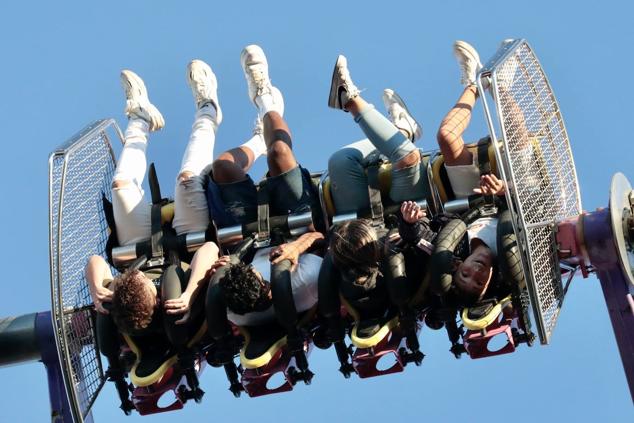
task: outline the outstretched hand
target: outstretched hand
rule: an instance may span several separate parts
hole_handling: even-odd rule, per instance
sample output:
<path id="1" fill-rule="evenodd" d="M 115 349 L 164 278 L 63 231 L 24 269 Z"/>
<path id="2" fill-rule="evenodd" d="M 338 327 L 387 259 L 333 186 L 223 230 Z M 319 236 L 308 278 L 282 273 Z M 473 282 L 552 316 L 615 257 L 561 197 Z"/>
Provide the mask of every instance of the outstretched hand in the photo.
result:
<path id="1" fill-rule="evenodd" d="M 426 211 L 413 201 L 406 201 L 402 203 L 400 210 L 403 218 L 406 223 L 413 224 L 426 217 Z"/>
<path id="2" fill-rule="evenodd" d="M 300 254 L 300 248 L 294 242 L 290 242 L 278 246 L 273 248 L 270 253 L 269 259 L 272 264 L 277 264 L 286 259 L 290 260 L 292 266 L 291 268 L 292 272 L 297 266 Z"/>
<path id="3" fill-rule="evenodd" d="M 496 195 L 501 196 L 505 195 L 506 189 L 505 183 L 501 180 L 497 178 L 494 174 L 489 174 L 480 176 L 480 188 L 475 188 L 474 191 L 475 193 L 485 195 Z"/>

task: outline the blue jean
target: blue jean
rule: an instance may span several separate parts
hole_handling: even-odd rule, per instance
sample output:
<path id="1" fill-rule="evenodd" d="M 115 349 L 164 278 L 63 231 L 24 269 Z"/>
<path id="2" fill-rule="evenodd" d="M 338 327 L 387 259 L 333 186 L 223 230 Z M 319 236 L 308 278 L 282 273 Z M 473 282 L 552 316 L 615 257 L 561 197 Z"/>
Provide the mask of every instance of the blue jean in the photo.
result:
<path id="1" fill-rule="evenodd" d="M 328 168 L 331 184 L 331 191 L 337 214 L 360 211 L 369 207 L 368 180 L 365 170 L 368 166 L 378 161 L 383 154 L 393 164 L 401 160 L 416 149 L 412 142 L 408 139 L 384 116 L 369 104 L 355 119 L 368 138 L 348 145 L 333 154 L 329 159 Z M 426 197 L 428 189 L 422 181 L 425 170 L 422 163 L 406 168 L 392 170 L 392 181 L 389 195 L 392 201 L 397 202 L 420 199 Z"/>

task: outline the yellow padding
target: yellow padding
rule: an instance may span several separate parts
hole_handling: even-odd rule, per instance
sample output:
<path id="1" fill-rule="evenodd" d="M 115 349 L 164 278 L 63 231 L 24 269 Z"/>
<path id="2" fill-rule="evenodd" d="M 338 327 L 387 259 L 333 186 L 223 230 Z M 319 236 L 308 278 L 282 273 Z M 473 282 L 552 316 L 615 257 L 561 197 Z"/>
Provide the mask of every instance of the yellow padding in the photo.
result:
<path id="1" fill-rule="evenodd" d="M 392 177 L 391 172 L 392 167 L 391 163 L 383 163 L 379 168 L 379 186 L 380 190 L 383 195 L 388 195 L 390 190 Z M 331 184 L 330 177 L 326 177 L 323 183 L 323 194 L 328 216 L 332 216 L 336 214 L 336 211 L 331 191 Z"/>
<path id="2" fill-rule="evenodd" d="M 473 330 L 482 330 L 484 329 L 496 321 L 502 310 L 511 300 L 511 296 L 509 295 L 499 302 L 493 307 L 489 313 L 481 318 L 476 320 L 473 320 L 468 317 L 469 308 L 464 308 L 461 315 L 463 323 L 466 329 Z"/>
<path id="3" fill-rule="evenodd" d="M 330 187 L 331 189 L 331 182 L 329 176 L 324 180 L 323 187 L 323 192 L 324 200 L 326 207 L 327 214 L 332 217 L 335 213 L 335 209 L 334 202 L 332 197 Z"/>
<path id="4" fill-rule="evenodd" d="M 161 207 L 161 223 L 164 224 L 172 221 L 174 217 L 174 204 L 175 203 L 171 202 Z"/>
<path id="5" fill-rule="evenodd" d="M 357 335 L 357 326 L 360 320 L 360 315 L 340 293 L 340 300 L 348 312 L 353 318 L 355 322 L 355 325 L 350 336 L 353 344 L 359 348 L 368 348 L 373 347 L 379 343 L 392 329 L 398 325 L 398 316 L 392 319 L 384 325 L 381 328 L 376 334 L 369 338 L 362 338 Z"/>
<path id="6" fill-rule="evenodd" d="M 351 334 L 351 338 L 352 342 L 356 347 L 361 348 L 370 348 L 376 346 L 380 342 L 397 326 L 399 321 L 397 316 L 392 319 L 380 328 L 378 332 L 374 335 L 368 338 L 362 338 L 357 335 L 357 324 L 355 324 Z"/>
<path id="7" fill-rule="evenodd" d="M 247 369 L 254 369 L 262 367 L 269 363 L 273 357 L 287 342 L 287 337 L 285 336 L 273 344 L 265 353 L 258 357 L 250 359 L 245 356 L 246 347 L 247 347 L 250 340 L 250 335 L 247 329 L 242 327 L 238 327 L 245 340 L 244 345 L 240 352 L 240 360 L 243 367 Z"/>
<path id="8" fill-rule="evenodd" d="M 143 387 L 148 386 L 157 382 L 164 376 L 165 372 L 177 362 L 177 356 L 174 355 L 167 359 L 156 371 L 149 375 L 144 377 L 141 377 L 136 374 L 137 367 L 141 360 L 141 352 L 138 347 L 128 335 L 123 334 L 124 339 L 136 355 L 136 360 L 131 370 L 130 375 L 131 382 L 138 387 Z"/>
<path id="9" fill-rule="evenodd" d="M 433 182 L 436 187 L 442 203 L 446 203 L 448 200 L 448 196 L 443 183 L 440 172 L 442 167 L 444 164 L 444 158 L 442 155 L 438 155 L 432 162 L 432 172 Z"/>
<path id="10" fill-rule="evenodd" d="M 122 334 L 126 342 L 136 355 L 136 360 L 131 370 L 130 375 L 131 382 L 136 386 L 141 387 L 148 386 L 160 380 L 168 369 L 174 365 L 178 361 L 177 354 L 170 357 L 154 372 L 150 375 L 143 377 L 136 375 L 136 369 L 141 360 L 141 351 L 131 338 L 127 334 Z M 191 347 L 201 339 L 205 334 L 207 330 L 207 324 L 205 319 L 197 332 L 188 343 L 187 346 Z"/>

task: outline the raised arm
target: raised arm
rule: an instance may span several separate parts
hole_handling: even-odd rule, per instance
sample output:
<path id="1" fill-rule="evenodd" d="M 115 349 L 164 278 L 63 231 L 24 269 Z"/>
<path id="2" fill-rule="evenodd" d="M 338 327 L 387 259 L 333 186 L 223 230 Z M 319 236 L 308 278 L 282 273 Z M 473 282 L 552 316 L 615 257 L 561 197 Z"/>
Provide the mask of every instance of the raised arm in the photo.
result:
<path id="1" fill-rule="evenodd" d="M 113 279 L 113 277 L 109 266 L 101 256 L 93 255 L 89 259 L 85 269 L 85 275 L 89 288 L 90 294 L 96 309 L 99 313 L 106 314 L 110 314 L 103 306 L 103 302 L 108 302 L 112 300 L 113 291 L 103 286 L 103 281 L 109 279 Z"/>

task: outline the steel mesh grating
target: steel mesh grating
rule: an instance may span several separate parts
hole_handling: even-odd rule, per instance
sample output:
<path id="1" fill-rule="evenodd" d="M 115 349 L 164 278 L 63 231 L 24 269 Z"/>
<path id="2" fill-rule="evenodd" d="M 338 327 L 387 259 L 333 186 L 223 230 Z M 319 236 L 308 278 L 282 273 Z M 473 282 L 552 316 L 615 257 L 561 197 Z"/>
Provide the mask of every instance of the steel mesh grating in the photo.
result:
<path id="1" fill-rule="evenodd" d="M 99 355 L 95 345 L 94 330 L 89 289 L 85 281 L 83 270 L 91 254 L 105 255 L 108 226 L 103 212 L 102 195 L 110 199 L 110 185 L 114 171 L 114 162 L 107 132 L 108 127 L 119 133 L 113 121 L 101 121 L 87 128 L 72 140 L 67 147 L 53 154 L 51 161 L 50 178 L 50 216 L 52 301 L 58 332 L 58 341 L 67 383 L 74 392 L 70 393 L 83 418 L 87 415 L 104 381 L 104 376 Z"/>
<path id="2" fill-rule="evenodd" d="M 554 240 L 554 223 L 581 213 L 578 185 L 574 163 L 565 126 L 555 97 L 538 60 L 528 44 L 523 41 L 514 45 L 510 54 L 499 56 L 497 62 L 489 66 L 493 73 L 493 96 L 495 100 L 504 144 L 504 159 L 506 163 L 507 179 L 522 231 L 525 265 L 528 272 L 533 310 L 537 318 L 538 330 L 542 343 L 548 343 L 556 322 L 563 298 L 563 290 Z"/>

